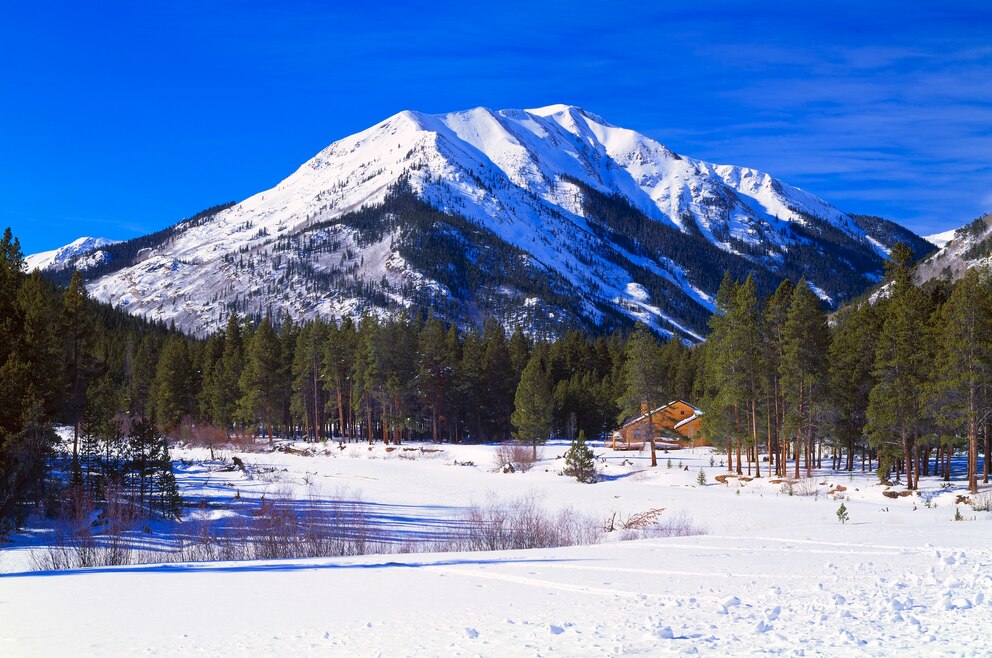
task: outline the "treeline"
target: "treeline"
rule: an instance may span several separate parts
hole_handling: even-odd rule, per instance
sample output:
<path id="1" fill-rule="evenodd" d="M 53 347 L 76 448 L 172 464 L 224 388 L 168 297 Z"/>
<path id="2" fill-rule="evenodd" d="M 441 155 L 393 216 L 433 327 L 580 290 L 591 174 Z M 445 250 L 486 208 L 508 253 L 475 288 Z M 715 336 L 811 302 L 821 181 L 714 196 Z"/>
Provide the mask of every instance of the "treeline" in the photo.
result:
<path id="1" fill-rule="evenodd" d="M 635 354 L 645 344 L 656 350 L 651 356 L 670 382 L 683 384 L 676 394 L 689 395 L 692 378 L 693 352 L 680 342 L 662 343 L 643 327 L 633 333 L 591 337 L 574 330 L 551 342 L 533 341 L 519 328 L 509 334 L 492 319 L 480 329 L 462 330 L 436 319 L 402 315 L 384 320 L 367 317 L 356 323 L 347 318 L 340 322 L 318 320 L 299 325 L 286 318 L 277 323 L 267 316 L 256 325 L 232 315 L 225 329 L 202 341 L 173 335 L 163 343 L 153 372 L 147 373 L 148 411 L 165 429 L 181 437 L 220 428 L 222 434 L 307 439 L 398 443 L 411 438 L 453 442 L 485 442 L 520 438 L 520 428 L 512 419 L 515 410 L 531 401 L 516 399 L 527 369 L 537 378 L 537 396 L 547 400 L 547 433 L 573 439 L 582 430 L 589 436 L 600 436 L 613 427 L 622 413 L 638 409 L 639 401 L 625 402 Z"/>
<path id="2" fill-rule="evenodd" d="M 775 293 L 761 302 L 751 278 L 741 283 L 726 277 L 721 287 L 697 387 L 706 414 L 704 426 L 708 436 L 722 438 L 728 452 L 728 466 L 740 474 L 745 465 L 760 475 L 762 451 L 776 474 L 786 477 L 790 458 L 793 478 L 822 466 L 825 451 L 833 468 L 853 469 L 858 458 L 870 468 L 876 459 L 880 479 L 903 478 L 908 489 L 916 489 L 919 477 L 932 474 L 950 478 L 951 458 L 958 447 L 968 449 L 967 477 L 970 490 L 976 493 L 978 476 L 988 483 L 992 443 L 992 280 L 986 270 L 971 269 L 960 282 L 932 281 L 922 288 L 913 284 L 911 273 L 912 251 L 901 243 L 892 249 L 884 286 L 874 298 L 842 308 L 830 322 L 813 290 L 802 280 L 796 285 L 784 281 Z M 977 466 L 982 447 L 985 453 L 981 475 Z"/>
<path id="3" fill-rule="evenodd" d="M 78 272 L 65 290 L 57 289 L 37 272 L 26 276 L 20 246 L 8 227 L 0 241 L 0 532 L 11 528 L 32 512 L 58 514 L 74 501 L 101 502 L 109 492 L 132 507 L 131 514 L 142 516 L 158 513 L 173 516 L 178 513 L 179 500 L 167 444 L 142 409 L 148 392 L 142 388 L 141 368 L 154 368 L 153 352 L 171 331 L 162 324 L 145 321 L 89 299 Z M 55 423 L 74 427 L 68 464 L 61 461 Z"/>

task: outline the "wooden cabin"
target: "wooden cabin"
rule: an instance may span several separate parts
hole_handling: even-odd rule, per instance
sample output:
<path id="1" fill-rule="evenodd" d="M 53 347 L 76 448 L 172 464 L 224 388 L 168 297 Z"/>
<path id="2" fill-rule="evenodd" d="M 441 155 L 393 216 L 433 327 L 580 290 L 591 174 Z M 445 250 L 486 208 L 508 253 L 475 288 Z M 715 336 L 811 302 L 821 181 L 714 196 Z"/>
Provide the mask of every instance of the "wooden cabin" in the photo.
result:
<path id="1" fill-rule="evenodd" d="M 607 442 L 607 446 L 617 450 L 640 450 L 654 437 L 657 449 L 676 449 L 688 447 L 709 445 L 700 433 L 702 410 L 682 400 L 675 400 L 648 413 L 647 405 L 643 405 L 640 415 L 625 422 L 622 427 L 615 431 Z"/>

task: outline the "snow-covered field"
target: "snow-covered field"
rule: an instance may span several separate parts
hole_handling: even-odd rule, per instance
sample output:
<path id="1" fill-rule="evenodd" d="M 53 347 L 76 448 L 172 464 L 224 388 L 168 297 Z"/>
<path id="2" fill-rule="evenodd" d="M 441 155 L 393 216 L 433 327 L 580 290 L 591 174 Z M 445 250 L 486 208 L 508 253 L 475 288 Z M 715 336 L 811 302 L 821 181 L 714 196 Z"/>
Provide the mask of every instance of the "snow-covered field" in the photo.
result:
<path id="1" fill-rule="evenodd" d="M 493 472 L 493 446 L 441 446 L 441 452 L 424 452 L 418 443 L 388 452 L 383 446 L 315 444 L 313 456 L 279 453 L 238 453 L 248 470 L 220 471 L 233 454 L 228 450 L 211 463 L 204 448 L 173 450 L 189 520 L 223 520 L 266 495 L 301 500 L 349 500 L 363 509 L 369 524 L 391 539 L 389 554 L 354 557 L 105 567 L 65 572 L 29 572 L 44 533 L 23 534 L 0 553 L 0 656 L 137 655 L 533 656 L 666 655 L 670 654 L 875 656 L 988 655 L 987 640 L 992 624 L 992 515 L 954 501 L 964 491 L 924 477 L 924 495 L 888 499 L 872 474 L 818 473 L 814 480 L 795 484 L 792 496 L 769 479 L 715 481 L 725 470 L 707 448 L 660 454 L 658 469 L 649 469 L 648 454 L 595 448 L 603 481 L 589 486 L 560 475 L 564 444 L 547 445 L 536 468 L 526 473 Z M 680 517 L 706 529 L 707 535 L 620 540 L 620 532 L 609 533 L 600 544 L 565 548 L 485 552 L 402 552 L 443 536 L 463 521 L 469 505 L 536 495 L 551 513 L 567 507 L 601 525 L 660 507 L 662 525 Z M 178 529 L 157 523 L 144 540 L 153 549 Z M 839 524 L 836 512 L 843 501 L 851 520 Z M 707 484 L 696 482 L 702 468 Z"/>

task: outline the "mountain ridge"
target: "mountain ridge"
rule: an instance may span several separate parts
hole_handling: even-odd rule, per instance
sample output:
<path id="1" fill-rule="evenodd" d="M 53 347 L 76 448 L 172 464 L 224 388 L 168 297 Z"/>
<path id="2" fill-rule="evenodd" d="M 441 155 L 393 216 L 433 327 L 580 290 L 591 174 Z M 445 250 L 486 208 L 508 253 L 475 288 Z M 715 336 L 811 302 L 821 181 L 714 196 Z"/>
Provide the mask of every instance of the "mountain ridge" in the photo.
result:
<path id="1" fill-rule="evenodd" d="M 658 142 L 574 106 L 556 105 L 528 110 L 473 109 L 436 116 L 407 110 L 324 148 L 280 183 L 239 203 L 215 208 L 169 228 L 167 235 L 88 273 L 88 289 L 99 299 L 200 332 L 220 326 L 229 312 L 287 314 L 295 318 L 392 313 L 440 305 L 454 322 L 473 323 L 491 316 L 508 325 L 526 319 L 531 331 L 560 331 L 563 327 L 606 328 L 642 320 L 659 331 L 696 341 L 704 337 L 716 290 L 711 268 L 758 276 L 766 292 L 776 279 L 807 277 L 827 303 L 834 305 L 858 294 L 879 278 L 892 235 L 906 230 L 884 219 L 861 220 L 808 193 L 751 168 L 712 164 L 675 153 Z M 452 290 L 444 270 L 456 262 L 469 271 L 470 286 Z M 419 237 L 405 228 L 402 213 L 415 217 Z M 412 245 L 431 247 L 429 260 L 418 256 Z M 481 254 L 488 271 L 472 265 Z M 920 254 L 931 247 L 917 237 Z"/>

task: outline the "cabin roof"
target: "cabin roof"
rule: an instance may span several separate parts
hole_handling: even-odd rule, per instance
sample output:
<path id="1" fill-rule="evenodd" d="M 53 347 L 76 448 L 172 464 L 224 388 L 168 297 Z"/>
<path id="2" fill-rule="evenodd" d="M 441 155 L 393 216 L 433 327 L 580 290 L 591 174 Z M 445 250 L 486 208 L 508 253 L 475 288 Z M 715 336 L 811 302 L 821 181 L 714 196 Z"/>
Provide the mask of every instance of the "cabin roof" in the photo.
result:
<path id="1" fill-rule="evenodd" d="M 680 403 L 685 405 L 692 409 L 693 414 L 679 422 L 674 426 L 676 429 L 680 426 L 705 414 L 702 410 L 683 400 L 674 400 L 655 409 L 649 413 L 642 414 L 623 423 L 621 427 L 622 428 L 645 419 L 650 415 L 656 414 L 661 412 L 668 408 Z"/>

